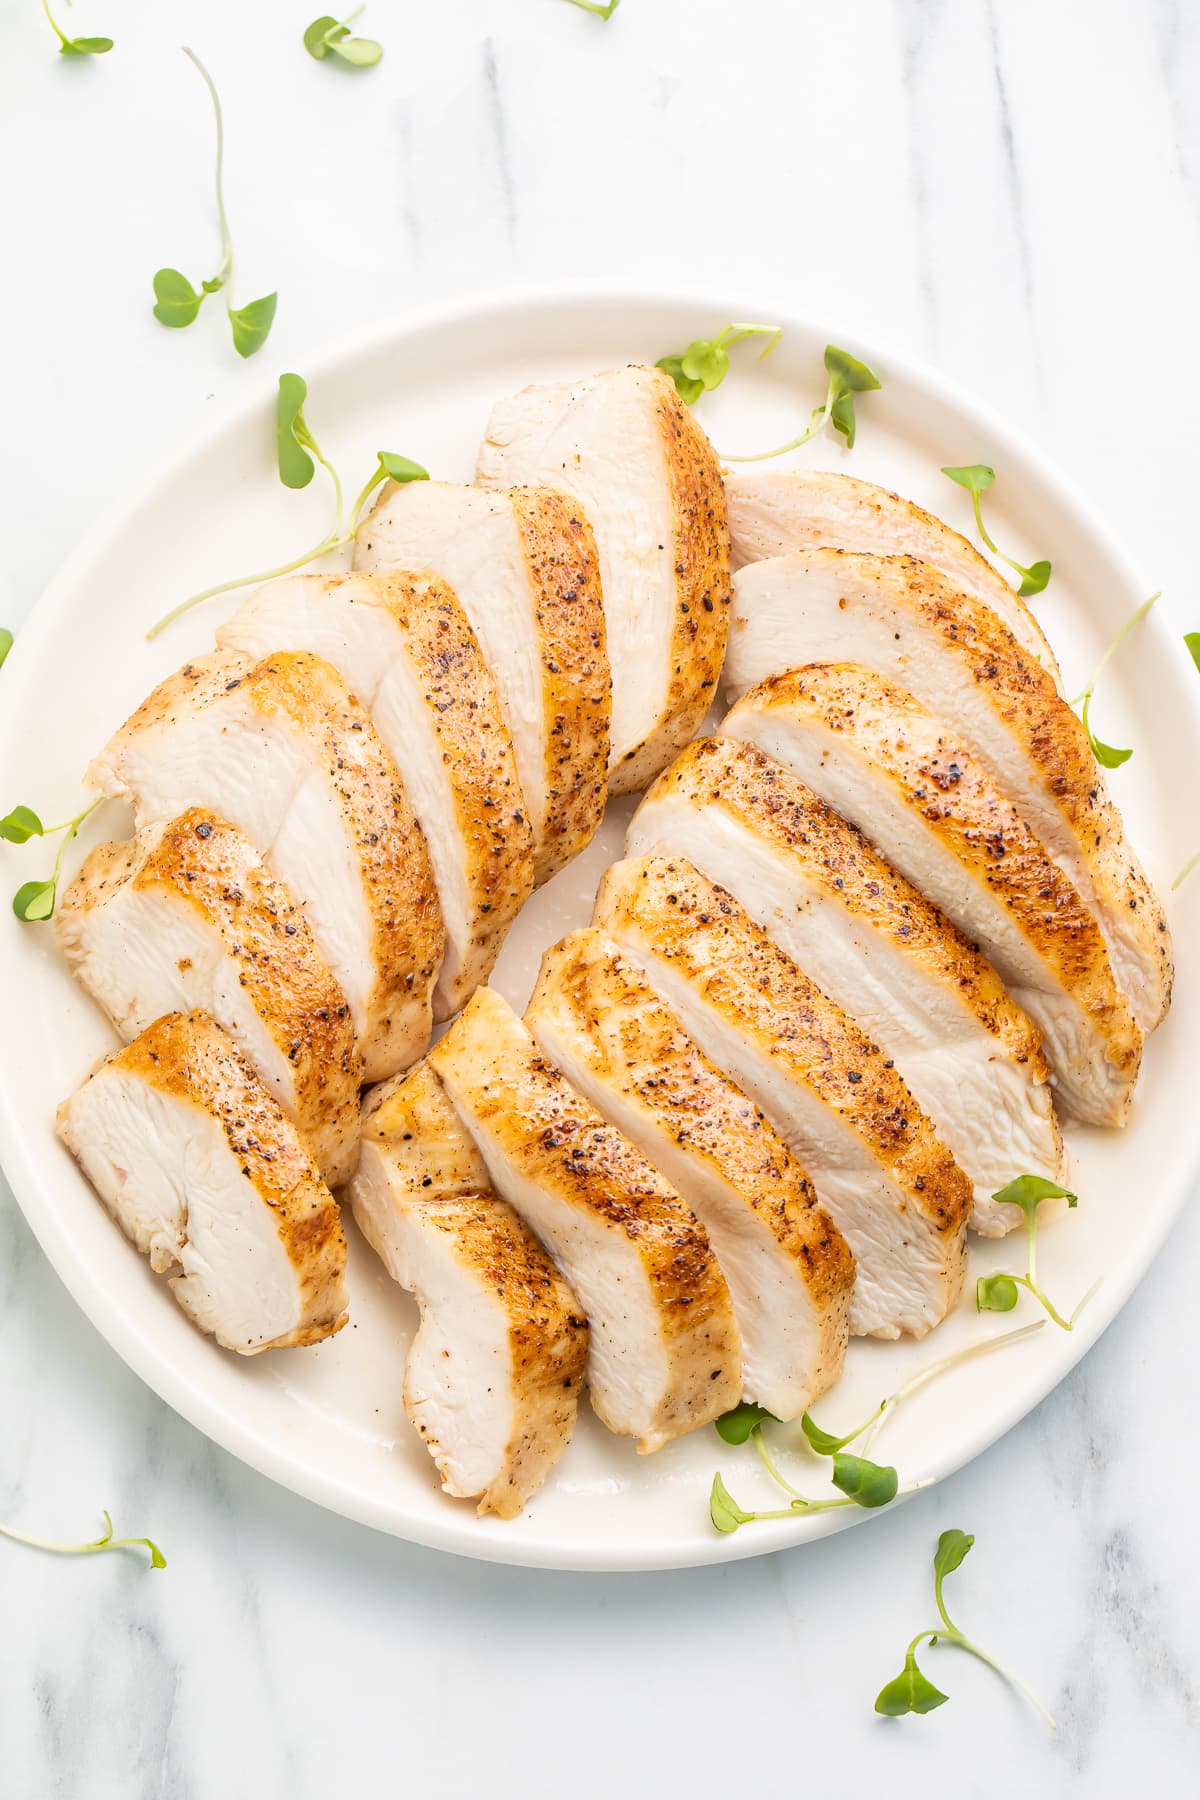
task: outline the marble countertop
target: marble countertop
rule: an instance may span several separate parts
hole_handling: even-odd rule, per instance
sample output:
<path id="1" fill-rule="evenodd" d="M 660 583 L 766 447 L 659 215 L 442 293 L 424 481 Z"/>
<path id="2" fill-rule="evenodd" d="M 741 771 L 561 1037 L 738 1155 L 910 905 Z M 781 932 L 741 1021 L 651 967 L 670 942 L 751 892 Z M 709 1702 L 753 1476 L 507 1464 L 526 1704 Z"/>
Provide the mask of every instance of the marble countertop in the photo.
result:
<path id="1" fill-rule="evenodd" d="M 77 0 L 70 26 L 118 40 L 105 60 L 60 60 L 37 5 L 8 3 L 0 20 L 0 119 L 10 271 L 2 359 L 0 619 L 14 627 L 78 536 L 216 410 L 263 380 L 235 358 L 218 317 L 171 335 L 149 317 L 149 274 L 166 261 L 197 272 L 212 258 L 208 119 L 178 44 L 192 42 L 218 77 L 228 116 L 228 183 L 244 298 L 279 286 L 271 367 L 293 367 L 402 307 L 551 279 L 771 294 L 936 364 L 1027 431 L 1091 495 L 1134 556 L 1200 625 L 1194 573 L 1200 193 L 1200 11 L 1180 0 L 1062 0 L 866 0 L 839 6 L 764 0 L 628 0 L 608 25 L 556 0 L 467 0 L 398 7 L 374 0 L 360 26 L 386 41 L 384 64 L 364 76 L 316 65 L 298 47 L 311 6 Z M 1107 1336 L 1051 1399 L 971 1468 L 867 1527 L 790 1554 L 679 1574 L 585 1577 L 490 1567 L 417 1550 L 326 1515 L 242 1467 L 171 1413 L 128 1372 L 72 1305 L 0 1186 L 0 1519 L 78 1538 L 107 1504 L 121 1529 L 156 1535 L 171 1557 L 161 1576 L 114 1557 L 57 1561 L 0 1542 L 0 1790 L 7 1799 L 321 1800 L 328 1794 L 725 1794 L 887 1783 L 890 1794 L 1124 1796 L 1151 1777 L 1166 1796 L 1195 1791 L 1200 1764 L 1200 1550 L 1191 1480 L 1200 1470 L 1186 1421 L 1200 1366 L 1193 1320 L 1200 1223 L 1195 1210 Z M 929 1555 L 947 1524 L 979 1539 L 954 1591 L 965 1622 L 1027 1677 L 1060 1720 L 1053 1737 L 1019 1699 L 970 1659 L 935 1650 L 926 1666 L 952 1703 L 926 1719 L 877 1720 L 870 1703 L 929 1609 Z"/>

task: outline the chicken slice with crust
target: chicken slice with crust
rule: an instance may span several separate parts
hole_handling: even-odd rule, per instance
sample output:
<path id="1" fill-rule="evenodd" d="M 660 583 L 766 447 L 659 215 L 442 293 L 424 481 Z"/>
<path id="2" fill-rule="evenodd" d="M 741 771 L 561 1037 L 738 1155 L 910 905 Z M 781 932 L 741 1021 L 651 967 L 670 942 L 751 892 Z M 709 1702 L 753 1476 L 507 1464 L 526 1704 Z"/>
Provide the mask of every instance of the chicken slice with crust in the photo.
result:
<path id="1" fill-rule="evenodd" d="M 256 658 L 279 651 L 309 650 L 334 667 L 370 716 L 380 739 L 396 764 L 427 844 L 446 933 L 446 950 L 434 994 L 434 1018 L 449 1018 L 490 974 L 508 929 L 533 887 L 533 844 L 507 726 L 475 635 L 452 590 L 436 576 L 390 573 L 297 575 L 257 588 L 217 633 L 220 647 Z"/>
<path id="2" fill-rule="evenodd" d="M 708 1057 L 757 1102 L 798 1159 L 855 1255 L 857 1271 L 850 1315 L 850 1332 L 893 1338 L 902 1332 L 921 1337 L 944 1317 L 962 1288 L 971 1187 L 891 1063 L 845 1014 L 778 948 L 733 897 L 684 860 L 650 857 L 618 863 L 607 871 L 597 898 L 594 921 L 616 941 Z"/>
<path id="3" fill-rule="evenodd" d="M 91 852 L 55 910 L 56 939 L 73 973 L 110 1018 L 120 1035 L 129 1041 L 165 1013 L 202 1010 L 225 1030 L 298 1130 L 327 1182 L 336 1187 L 351 1174 L 357 1149 L 361 1063 L 347 1001 L 316 948 L 302 907 L 270 873 L 247 840 L 217 814 L 195 807 L 168 824 L 147 827 L 132 840 L 101 845 Z"/>
<path id="4" fill-rule="evenodd" d="M 106 794 L 133 800 L 139 826 L 170 820 L 193 805 L 207 806 L 241 830 L 304 909 L 316 943 L 351 1006 L 367 1079 L 382 1079 L 412 1062 L 426 1047 L 431 1026 L 431 997 L 444 951 L 444 935 L 428 851 L 398 772 L 365 713 L 330 665 L 307 653 L 279 653 L 252 664 L 226 653 L 197 659 L 162 683 L 124 725 L 92 765 L 88 778 Z"/>
<path id="5" fill-rule="evenodd" d="M 1165 916 L 1126 837 L 1082 724 L 1043 669 L 989 608 L 954 587 L 935 569 L 912 558 L 884 558 L 823 549 L 750 565 L 737 576 L 726 683 L 733 694 L 772 674 L 816 662 L 856 662 L 895 682 L 942 719 L 1006 797 L 1095 916 L 1109 950 L 1115 977 L 1143 1031 L 1154 1028 L 1169 1006 L 1174 961 Z"/>
<path id="6" fill-rule="evenodd" d="M 373 1092 L 364 1113 L 362 1154 L 349 1194 L 356 1221 L 396 1282 L 417 1297 L 421 1320 L 404 1365 L 404 1407 L 438 1468 L 444 1491 L 458 1497 L 479 1497 L 478 1512 L 515 1518 L 565 1450 L 572 1430 L 587 1357 L 588 1331 L 578 1300 L 534 1236 L 490 1185 L 485 1166 L 427 1062 Z"/>
<path id="7" fill-rule="evenodd" d="M 643 788 L 691 737 L 715 696 L 727 631 L 730 568 L 726 506 L 719 466 L 709 441 L 663 371 L 633 364 L 562 386 L 532 386 L 494 406 L 478 458 L 477 479 L 487 489 L 532 481 L 565 490 L 582 506 L 596 535 L 612 674 L 612 738 L 608 787 L 619 795 Z"/>
<path id="8" fill-rule="evenodd" d="M 884 857 L 950 919 L 990 961 L 1016 1001 L 1039 1026 L 1059 1101 L 1073 1116 L 1085 1122 L 1116 1127 L 1126 1120 L 1140 1061 L 1143 1038 L 1115 981 L 1102 934 L 1075 889 L 953 733 L 910 695 L 857 664 L 826 665 L 795 670 L 753 688 L 726 717 L 721 733 L 747 741 L 791 771 L 868 837 Z"/>
<path id="9" fill-rule="evenodd" d="M 876 853 L 864 837 L 787 770 L 740 740 L 718 738 L 694 742 L 656 782 L 629 823 L 627 853 L 684 857 L 734 895 L 780 947 L 885 1051 L 974 1187 L 973 1227 L 995 1236 L 1022 1223 L 1020 1208 L 996 1205 L 992 1196 L 1019 1173 L 1032 1172 L 1056 1181 L 1064 1174 L 1064 1153 L 1037 1029 L 1008 995 L 995 971 L 957 929 Z"/>
<path id="10" fill-rule="evenodd" d="M 314 1344 L 340 1330 L 346 1321 L 345 1242 L 336 1205 L 294 1128 L 226 1035 L 206 1014 L 167 1014 L 112 1056 L 58 1110 L 58 1133 L 124 1233 L 168 1280 L 175 1299 L 198 1327 L 224 1347 L 244 1355 Z"/>
<path id="11" fill-rule="evenodd" d="M 721 1415 L 739 1401 L 742 1383 L 739 1339 L 729 1291 L 705 1233 L 676 1193 L 625 1137 L 602 1119 L 540 1051 L 519 1018 L 494 990 L 481 988 L 429 1057 L 480 1153 L 493 1185 L 544 1243 L 583 1304 L 590 1327 L 588 1382 L 595 1411 L 610 1431 L 635 1438 L 645 1453 Z"/>
<path id="12" fill-rule="evenodd" d="M 844 1360 L 854 1265 L 849 1249 L 782 1140 L 758 1108 L 711 1063 L 610 937 L 590 928 L 573 933 L 546 953 L 525 1021 L 544 1053 L 591 1104 L 663 1173 L 702 1222 L 730 1288 L 742 1345 L 743 1398 L 759 1403 L 780 1419 L 794 1419 L 838 1378 Z"/>
<path id="13" fill-rule="evenodd" d="M 430 570 L 449 585 L 468 617 L 493 678 L 512 740 L 517 772 L 534 843 L 536 881 L 543 882 L 587 846 L 602 817 L 606 795 L 611 697 L 598 559 L 591 529 L 577 505 L 559 491 L 523 486 L 504 492 L 423 480 L 387 487 L 356 533 L 355 566 L 361 570 Z"/>
<path id="14" fill-rule="evenodd" d="M 968 540 L 934 515 L 889 490 L 847 475 L 819 470 L 749 470 L 725 476 L 734 567 L 811 548 L 915 557 L 938 570 L 953 587 L 992 608 L 1026 650 L 1061 686 L 1055 656 L 1034 614 L 994 566 Z"/>

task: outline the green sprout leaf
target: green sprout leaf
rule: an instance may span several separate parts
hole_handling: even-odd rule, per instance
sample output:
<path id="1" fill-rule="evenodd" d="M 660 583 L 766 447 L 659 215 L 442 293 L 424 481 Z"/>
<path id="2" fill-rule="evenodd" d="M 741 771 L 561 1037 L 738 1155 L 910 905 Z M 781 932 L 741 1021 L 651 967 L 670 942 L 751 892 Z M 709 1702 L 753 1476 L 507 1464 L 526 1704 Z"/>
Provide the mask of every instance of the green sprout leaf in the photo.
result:
<path id="1" fill-rule="evenodd" d="M 30 881 L 19 887 L 13 899 L 13 910 L 17 918 L 25 923 L 35 923 L 47 921 L 53 914 L 56 901 L 56 882 L 52 879 L 44 881 Z"/>
<path id="2" fill-rule="evenodd" d="M 1196 667 L 1200 671 L 1200 631 L 1185 633 L 1183 640 Z"/>
<path id="3" fill-rule="evenodd" d="M 610 20 L 620 4 L 620 0 L 569 0 L 569 3 L 604 20 Z"/>
<path id="4" fill-rule="evenodd" d="M 13 633 L 9 629 L 0 627 L 0 668 L 2 668 L 13 645 L 14 640 Z"/>
<path id="5" fill-rule="evenodd" d="M 863 1457 L 840 1451 L 833 1455 L 832 1479 L 835 1486 L 858 1505 L 869 1510 L 887 1505 L 897 1496 L 899 1482 L 895 1467 L 879 1465 Z"/>
<path id="6" fill-rule="evenodd" d="M 275 424 L 275 446 L 278 471 L 282 484 L 295 491 L 310 485 L 318 462 L 327 473 L 333 489 L 333 520 L 319 542 L 288 561 L 212 585 L 180 602 L 150 628 L 146 637 L 154 638 L 176 619 L 204 600 L 247 586 L 255 586 L 301 568 L 351 541 L 364 506 L 374 491 L 389 478 L 399 483 L 430 479 L 426 468 L 411 459 L 393 452 L 378 452 L 372 472 L 346 514 L 342 480 L 337 470 L 326 458 L 305 419 L 304 408 L 308 395 L 307 383 L 299 374 L 288 372 L 278 378 Z"/>
<path id="7" fill-rule="evenodd" d="M 77 834 L 82 824 L 103 801 L 103 796 L 95 796 L 73 818 L 47 828 L 33 810 L 23 805 L 16 806 L 0 820 L 0 837 L 14 844 L 23 844 L 33 838 L 62 834 L 52 874 L 48 880 L 26 882 L 17 890 L 12 902 L 14 914 L 24 923 L 41 923 L 52 917 L 56 904 L 57 888 L 66 847 Z"/>
<path id="8" fill-rule="evenodd" d="M 278 473 L 283 484 L 291 490 L 303 489 L 311 482 L 315 473 L 314 457 L 308 453 L 316 448 L 304 418 L 303 408 L 307 397 L 307 382 L 296 373 L 283 373 L 278 378 L 276 418 L 276 448 Z"/>
<path id="9" fill-rule="evenodd" d="M 1054 1720 L 1029 1689 L 1016 1675 L 967 1638 L 952 1621 L 947 1610 L 943 1590 L 944 1579 L 959 1568 L 975 1542 L 974 1536 L 953 1528 L 940 1534 L 934 1558 L 934 1596 L 940 1624 L 918 1632 L 907 1646 L 902 1672 L 881 1689 L 875 1700 L 875 1711 L 892 1717 L 928 1713 L 946 1702 L 948 1697 L 929 1682 L 916 1663 L 916 1651 L 926 1640 L 931 1645 L 950 1644 L 974 1656 L 1020 1691 L 1041 1715 L 1051 1730 L 1056 1729 Z"/>
<path id="10" fill-rule="evenodd" d="M 235 350 L 244 359 L 256 353 L 265 342 L 274 319 L 277 305 L 277 293 L 272 293 L 237 309 L 228 309 Z"/>
<path id="11" fill-rule="evenodd" d="M 31 809 L 19 804 L 0 820 L 0 838 L 15 844 L 22 844 L 28 841 L 32 836 L 44 836 L 44 827 L 38 815 Z"/>
<path id="12" fill-rule="evenodd" d="M 980 1276 L 976 1285 L 977 1310 L 1004 1313 L 1014 1309 L 1019 1298 L 1017 1283 L 1011 1276 L 1002 1274 L 991 1276 Z"/>
<path id="13" fill-rule="evenodd" d="M 871 1426 L 876 1423 L 893 1401 L 885 1400 L 870 1418 L 850 1432 L 840 1437 L 835 1436 L 823 1430 L 806 1411 L 801 1418 L 801 1428 L 810 1445 L 817 1454 L 824 1456 L 832 1456 L 859 1437 Z"/>
<path id="14" fill-rule="evenodd" d="M 274 319 L 278 297 L 274 292 L 236 310 L 229 297 L 234 271 L 234 252 L 225 203 L 223 184 L 224 152 L 224 124 L 220 99 L 210 73 L 193 51 L 185 47 L 184 52 L 205 82 L 213 109 L 216 136 L 215 193 L 222 254 L 215 275 L 202 280 L 198 289 L 178 269 L 164 266 L 153 276 L 154 317 L 163 325 L 176 330 L 190 326 L 199 314 L 204 298 L 225 289 L 227 314 L 235 351 L 244 358 L 253 355 L 265 342 Z"/>
<path id="15" fill-rule="evenodd" d="M 768 340 L 760 355 L 761 361 L 770 354 L 782 335 L 782 327 L 755 323 L 732 323 L 713 337 L 693 340 L 683 353 L 669 355 L 659 359 L 656 365 L 671 377 L 681 398 L 691 406 L 704 392 L 713 390 L 723 382 L 730 368 L 729 348 L 753 336 L 765 336 Z"/>
<path id="16" fill-rule="evenodd" d="M 1003 1273 L 980 1277 L 976 1285 L 977 1311 L 1007 1312 L 1013 1309 L 1019 1297 L 1016 1289 L 1023 1287 L 1041 1304 L 1052 1321 L 1065 1330 L 1072 1330 L 1076 1321 L 1100 1285 L 1098 1280 L 1080 1302 L 1068 1320 L 1060 1314 L 1038 1283 L 1036 1267 L 1036 1248 L 1039 1204 L 1046 1199 L 1065 1199 L 1070 1210 L 1079 1204 L 1075 1193 L 1044 1177 L 1029 1174 L 1018 1177 L 991 1196 L 996 1203 L 1018 1206 L 1024 1214 L 1026 1222 L 1027 1268 L 1024 1274 Z"/>
<path id="17" fill-rule="evenodd" d="M 361 4 L 344 19 L 339 21 L 330 15 L 319 17 L 308 26 L 303 35 L 304 47 L 313 58 L 321 62 L 331 53 L 347 65 L 354 67 L 369 67 L 378 63 L 383 55 L 383 46 L 373 39 L 351 36 L 349 26 L 365 9 Z"/>
<path id="18" fill-rule="evenodd" d="M 753 1403 L 745 1402 L 725 1413 L 715 1421 L 715 1429 L 722 1440 L 731 1445 L 739 1446 L 746 1443 L 752 1431 L 765 1421 L 778 1422 L 775 1416 L 764 1408 Z"/>
<path id="19" fill-rule="evenodd" d="M 1138 607 L 1127 620 L 1107 647 L 1083 690 L 1071 701 L 1071 705 L 1081 705 L 1080 718 L 1095 760 L 1105 768 L 1114 769 L 1127 762 L 1133 753 L 1131 749 L 1114 748 L 1101 740 L 1094 732 L 1089 717 L 1090 705 L 1099 679 L 1119 647 L 1161 597 L 1161 591 L 1157 591 Z"/>
<path id="20" fill-rule="evenodd" d="M 879 389 L 882 384 L 878 375 L 864 362 L 838 346 L 826 345 L 823 361 L 828 379 L 825 400 L 811 411 L 808 425 L 802 433 L 775 449 L 750 455 L 728 455 L 727 460 L 733 462 L 753 462 L 771 459 L 799 448 L 821 432 L 828 423 L 845 439 L 847 449 L 854 448 L 857 426 L 854 402 L 855 394 Z"/>
<path id="21" fill-rule="evenodd" d="M 185 328 L 195 321 L 206 293 L 196 291 L 186 276 L 171 267 L 157 270 L 153 278 L 153 289 L 155 296 L 154 317 L 165 326 L 175 329 Z M 210 283 L 204 283 L 205 291 L 209 291 Z"/>
<path id="22" fill-rule="evenodd" d="M 910 1714 L 926 1714 L 946 1703 L 949 1697 L 934 1686 L 924 1675 L 917 1664 L 914 1651 L 910 1649 L 906 1655 L 903 1672 L 882 1688 L 876 1698 L 874 1708 L 877 1713 L 892 1717 L 898 1717 Z"/>
<path id="23" fill-rule="evenodd" d="M 943 466 L 941 473 L 967 490 L 971 496 L 977 532 L 982 542 L 993 554 L 998 556 L 1021 577 L 1018 593 L 1020 597 L 1030 597 L 1044 591 L 1052 577 L 1052 563 L 1047 560 L 1040 560 L 1027 567 L 1014 560 L 999 548 L 988 533 L 983 521 L 980 496 L 996 481 L 995 471 L 988 465 Z"/>
<path id="24" fill-rule="evenodd" d="M 0 1525 L 0 1534 L 22 1544 L 56 1554 L 67 1555 L 83 1555 L 129 1548 L 144 1548 L 150 1552 L 150 1567 L 163 1570 L 168 1565 L 161 1550 L 151 1539 L 143 1537 L 116 1539 L 110 1514 L 104 1510 L 105 1532 L 97 1539 L 75 1544 L 58 1542 L 30 1535 L 8 1526 Z"/>
<path id="25" fill-rule="evenodd" d="M 59 40 L 59 53 L 68 56 L 85 56 L 106 54 L 113 49 L 113 39 L 100 36 L 71 38 L 64 33 L 50 11 L 49 0 L 43 0 L 43 12 Z"/>
<path id="26" fill-rule="evenodd" d="M 710 1517 L 715 1528 L 722 1533 L 733 1533 L 739 1526 L 752 1520 L 755 1515 L 740 1508 L 730 1495 L 719 1473 L 714 1476 L 710 1497 Z"/>

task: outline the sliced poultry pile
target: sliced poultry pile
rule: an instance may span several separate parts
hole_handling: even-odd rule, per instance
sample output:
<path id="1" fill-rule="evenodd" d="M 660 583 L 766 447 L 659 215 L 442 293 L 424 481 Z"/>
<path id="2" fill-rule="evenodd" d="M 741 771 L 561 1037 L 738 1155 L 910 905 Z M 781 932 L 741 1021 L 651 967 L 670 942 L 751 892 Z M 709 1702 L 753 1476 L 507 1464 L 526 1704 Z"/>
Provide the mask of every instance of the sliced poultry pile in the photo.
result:
<path id="1" fill-rule="evenodd" d="M 421 481 L 385 489 L 358 531 L 353 573 L 291 576 L 254 591 L 217 632 L 218 649 L 165 679 L 98 755 L 91 780 L 134 804 L 136 835 L 92 851 L 59 907 L 56 936 L 71 967 L 126 1041 L 60 1109 L 59 1132 L 116 1220 L 198 1327 L 240 1354 L 318 1343 L 346 1322 L 345 1245 L 331 1188 L 342 1187 L 363 1235 L 421 1311 L 404 1370 L 403 1402 L 449 1492 L 506 1518 L 518 1513 L 568 1445 L 583 1384 L 602 1423 L 647 1453 L 748 1399 L 792 1420 L 839 1377 L 850 1334 L 923 1336 L 959 1301 L 971 1229 L 998 1237 L 1022 1217 L 992 1197 L 1019 1173 L 1066 1174 L 1060 1118 L 1117 1127 L 1127 1119 L 1144 1039 L 1170 1004 L 1171 942 L 1035 619 L 990 563 L 940 521 L 883 489 L 823 471 L 729 476 L 662 371 L 630 366 L 563 387 L 527 389 L 492 412 L 473 487 Z M 591 924 L 548 949 L 524 1019 L 486 984 L 506 934 L 530 893 L 588 845 L 609 795 L 650 785 L 597 895 Z M 695 739 L 723 674 L 732 706 L 711 737 Z"/>

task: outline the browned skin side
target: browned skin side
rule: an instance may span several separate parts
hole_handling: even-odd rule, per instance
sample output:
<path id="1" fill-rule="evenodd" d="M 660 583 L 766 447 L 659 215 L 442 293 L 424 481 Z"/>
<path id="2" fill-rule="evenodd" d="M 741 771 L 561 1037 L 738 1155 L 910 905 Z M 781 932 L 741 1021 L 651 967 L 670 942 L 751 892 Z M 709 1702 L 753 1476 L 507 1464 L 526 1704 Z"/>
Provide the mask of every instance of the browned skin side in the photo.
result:
<path id="1" fill-rule="evenodd" d="M 1130 915 L 1143 918 L 1138 942 L 1148 961 L 1158 970 L 1162 1018 L 1169 1008 L 1174 969 L 1172 944 L 1165 916 L 1136 857 L 1126 842 L 1122 818 L 1108 796 L 1103 773 L 1094 757 L 1082 722 L 1060 694 L 1050 673 L 1027 653 L 989 606 L 956 588 L 928 564 L 908 557 L 888 559 L 900 577 L 909 605 L 955 647 L 989 705 L 1041 773 L 1043 787 L 1074 834 L 1102 896 L 1119 891 Z"/>
<path id="2" fill-rule="evenodd" d="M 512 923 L 532 888 L 534 869 L 533 835 L 525 813 L 512 746 L 494 683 L 466 614 L 449 585 L 433 574 L 393 571 L 349 576 L 351 583 L 368 582 L 377 589 L 405 636 L 412 664 L 421 678 L 454 797 L 456 819 L 467 853 L 469 903 L 480 921 L 476 937 L 481 947 L 481 979 L 486 979 Z"/>
<path id="3" fill-rule="evenodd" d="M 319 1342 L 340 1330 L 346 1322 L 344 1283 L 346 1248 L 337 1206 L 295 1130 L 224 1032 L 204 1012 L 166 1014 L 105 1062 L 139 1077 L 166 1095 L 186 1102 L 218 1120 L 234 1157 L 276 1219 L 279 1238 L 298 1277 L 306 1323 L 261 1349 L 299 1347 Z"/>
<path id="4" fill-rule="evenodd" d="M 657 384 L 657 412 L 666 459 L 674 518 L 673 548 L 678 600 L 672 632 L 671 673 L 665 708 L 666 722 L 650 742 L 628 753 L 609 775 L 609 786 L 614 795 L 640 791 L 693 736 L 713 699 L 724 656 L 732 595 L 729 531 L 724 488 L 719 462 L 710 442 L 669 377 L 662 370 L 646 370 Z"/>
<path id="5" fill-rule="evenodd" d="M 611 688 L 598 557 L 591 527 L 574 498 L 555 489 L 524 487 L 508 491 L 530 575 L 540 633 L 547 753 L 547 806 L 542 841 L 535 864 L 539 885 L 577 855 L 592 838 L 602 818 L 607 795 Z"/>
<path id="6" fill-rule="evenodd" d="M 482 1286 L 495 1291 L 507 1318 L 516 1431 L 508 1446 L 502 1470 L 480 1499 L 478 1512 L 515 1518 L 565 1447 L 574 1423 L 588 1355 L 588 1327 L 576 1296 L 531 1231 L 491 1187 L 485 1167 L 427 1062 L 421 1064 L 401 1082 L 389 1084 L 364 1112 L 363 1136 L 384 1148 L 404 1187 L 407 1204 L 421 1207 L 425 1220 L 449 1239 L 456 1260 L 470 1269 Z M 422 1420 L 415 1423 L 436 1461 L 440 1447 Z"/>
<path id="7" fill-rule="evenodd" d="M 731 895 L 685 861 L 653 856 L 616 865 L 601 882 L 595 917 L 602 928 L 614 928 L 623 917 L 652 934 L 656 953 L 679 968 L 723 1014 L 740 1013 L 765 1047 L 830 1107 L 875 1155 L 914 1209 L 948 1235 L 960 1230 L 971 1212 L 972 1184 L 951 1157 L 891 1062 L 783 953 Z"/>
<path id="8" fill-rule="evenodd" d="M 527 1015 L 533 1021 L 541 1008 L 564 1002 L 584 1024 L 612 1069 L 622 1068 L 621 1089 L 638 1098 L 652 1114 L 674 1121 L 677 1142 L 694 1146 L 711 1163 L 728 1174 L 749 1210 L 757 1214 L 786 1254 L 801 1265 L 814 1308 L 824 1321 L 825 1360 L 839 1366 L 856 1266 L 849 1247 L 820 1202 L 808 1178 L 762 1111 L 709 1060 L 612 940 L 593 928 L 573 933 L 545 953 Z"/>
<path id="9" fill-rule="evenodd" d="M 519 1154 L 521 1174 L 580 1212 L 616 1225 L 634 1245 L 656 1301 L 668 1358 L 679 1368 L 694 1371 L 692 1379 L 673 1383 L 638 1449 L 650 1450 L 737 1405 L 741 1387 L 740 1348 L 728 1290 L 705 1233 L 674 1190 L 633 1147 L 575 1092 L 560 1071 L 543 1056 L 494 990 L 482 987 L 429 1057 L 436 1072 L 448 1073 L 460 1053 L 477 1045 L 490 1060 L 488 1077 L 473 1087 L 473 1106 L 481 1125 L 503 1137 L 508 1155 Z M 519 1028 L 521 1044 L 514 1043 L 513 1025 Z"/>
<path id="10" fill-rule="evenodd" d="M 141 839 L 101 845 L 89 855 L 55 915 L 60 939 L 74 909 L 100 906 L 128 880 L 137 891 L 168 890 L 210 922 L 238 969 L 239 984 L 292 1068 L 298 1127 L 320 1167 L 334 1179 L 349 1172 L 345 1166 L 329 1169 L 328 1157 L 344 1144 L 353 1145 L 362 1074 L 353 1021 L 339 985 L 319 955 L 303 911 L 286 888 L 269 873 L 243 835 L 210 810 L 195 807 L 166 826 L 146 854 Z"/>
<path id="11" fill-rule="evenodd" d="M 818 664 L 770 678 L 743 698 L 739 706 L 780 705 L 793 717 L 810 716 L 832 733 L 845 733 L 864 749 L 952 855 L 980 877 L 1015 916 L 1026 939 L 1058 977 L 1063 987 L 1103 1031 L 1106 1060 L 1132 1089 L 1140 1062 L 1143 1039 L 1115 982 L 1103 936 L 1072 884 L 1048 857 L 1040 843 L 975 762 L 912 696 L 857 664 Z"/>
<path id="12" fill-rule="evenodd" d="M 947 987 L 959 990 L 963 1004 L 1013 1059 L 1029 1069 L 1032 1082 L 1048 1080 L 1039 1030 L 1008 994 L 996 972 L 964 935 L 879 855 L 865 837 L 789 771 L 749 744 L 731 738 L 697 739 L 655 783 L 647 799 L 674 793 L 705 806 L 718 806 L 801 862 L 807 878 L 840 903 L 849 903 L 869 927 L 897 944 L 906 956 L 922 964 Z"/>
<path id="13" fill-rule="evenodd" d="M 391 1074 L 403 1059 L 394 1047 L 412 1040 L 414 1024 L 425 1041 L 430 1030 L 430 995 L 444 952 L 444 932 L 427 847 L 396 766 L 382 745 L 367 715 L 329 664 L 306 652 L 280 652 L 249 665 L 237 656 L 217 655 L 192 661 L 160 684 L 127 721 L 92 768 L 106 792 L 123 792 L 120 770 L 124 745 L 142 729 L 170 723 L 177 710 L 216 704 L 238 688 L 261 715 L 283 714 L 323 750 L 349 836 L 357 851 L 373 933 L 374 962 L 377 974 L 373 1003 L 360 1038 L 368 1079 Z"/>

